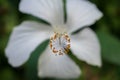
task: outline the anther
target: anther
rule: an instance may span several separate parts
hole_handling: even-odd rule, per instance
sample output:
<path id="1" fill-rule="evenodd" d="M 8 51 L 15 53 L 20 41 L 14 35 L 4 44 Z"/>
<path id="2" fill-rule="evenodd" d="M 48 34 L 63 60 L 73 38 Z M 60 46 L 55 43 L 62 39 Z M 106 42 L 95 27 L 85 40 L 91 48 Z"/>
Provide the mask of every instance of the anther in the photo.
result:
<path id="1" fill-rule="evenodd" d="M 59 55 L 63 55 L 64 54 L 60 51 L 62 50 L 59 50 Z"/>
<path id="2" fill-rule="evenodd" d="M 53 49 L 53 53 L 57 53 L 58 52 L 54 47 Z"/>

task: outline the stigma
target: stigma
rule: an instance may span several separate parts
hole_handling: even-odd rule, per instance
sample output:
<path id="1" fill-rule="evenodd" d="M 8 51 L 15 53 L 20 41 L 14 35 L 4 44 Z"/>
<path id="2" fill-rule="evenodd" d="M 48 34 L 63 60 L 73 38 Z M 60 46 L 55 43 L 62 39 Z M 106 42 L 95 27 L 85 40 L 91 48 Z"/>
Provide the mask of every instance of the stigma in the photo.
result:
<path id="1" fill-rule="evenodd" d="M 54 34 L 50 37 L 50 41 L 49 45 L 51 50 L 52 50 L 53 53 L 57 55 L 57 54 L 60 55 L 67 54 L 69 52 L 70 48 L 70 38 L 67 33 L 62 33 L 54 32 Z"/>

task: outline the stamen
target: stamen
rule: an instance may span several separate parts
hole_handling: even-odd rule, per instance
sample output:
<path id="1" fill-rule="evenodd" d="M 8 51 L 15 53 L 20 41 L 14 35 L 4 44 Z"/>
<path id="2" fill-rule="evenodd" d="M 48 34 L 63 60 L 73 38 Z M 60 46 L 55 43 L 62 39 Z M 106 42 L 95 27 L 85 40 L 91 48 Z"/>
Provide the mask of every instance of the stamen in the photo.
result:
<path id="1" fill-rule="evenodd" d="M 53 53 L 57 54 L 62 55 L 65 53 L 66 55 L 69 51 L 70 47 L 70 39 L 67 33 L 63 33 L 63 34 L 55 32 L 54 31 L 54 35 L 52 37 L 51 35 L 49 46 L 50 44 L 50 47 Z"/>

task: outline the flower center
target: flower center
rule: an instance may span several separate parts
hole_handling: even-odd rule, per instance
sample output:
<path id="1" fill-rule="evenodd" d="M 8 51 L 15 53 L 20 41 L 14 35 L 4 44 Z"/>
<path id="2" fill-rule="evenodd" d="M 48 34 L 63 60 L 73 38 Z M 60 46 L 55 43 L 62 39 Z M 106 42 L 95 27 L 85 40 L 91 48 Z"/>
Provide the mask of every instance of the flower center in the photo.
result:
<path id="1" fill-rule="evenodd" d="M 57 55 L 57 54 L 62 55 L 65 53 L 67 54 L 69 52 L 70 46 L 70 39 L 67 33 L 62 33 L 64 34 L 55 32 L 54 33 L 53 37 L 52 35 L 50 39 L 50 44 L 49 44 L 52 51 L 54 53 Z"/>

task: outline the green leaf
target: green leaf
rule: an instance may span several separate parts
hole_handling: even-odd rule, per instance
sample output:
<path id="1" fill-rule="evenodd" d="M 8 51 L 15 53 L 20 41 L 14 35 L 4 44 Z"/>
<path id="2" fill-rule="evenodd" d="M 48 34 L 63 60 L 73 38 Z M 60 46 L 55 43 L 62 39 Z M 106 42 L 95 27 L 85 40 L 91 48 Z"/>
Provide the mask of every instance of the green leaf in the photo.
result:
<path id="1" fill-rule="evenodd" d="M 114 36 L 110 34 L 105 32 L 99 31 L 98 34 L 98 36 L 100 40 L 102 51 L 102 55 L 103 59 L 110 62 L 111 63 L 115 64 L 120 65 L 120 40 L 118 39 Z"/>
<path id="2" fill-rule="evenodd" d="M 0 80 L 17 80 L 16 76 L 13 71 L 9 68 L 4 68 L 6 69 L 2 69 L 0 72 Z"/>

